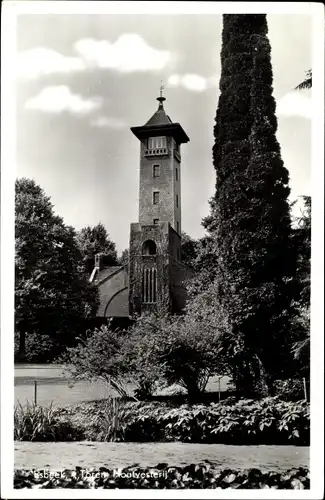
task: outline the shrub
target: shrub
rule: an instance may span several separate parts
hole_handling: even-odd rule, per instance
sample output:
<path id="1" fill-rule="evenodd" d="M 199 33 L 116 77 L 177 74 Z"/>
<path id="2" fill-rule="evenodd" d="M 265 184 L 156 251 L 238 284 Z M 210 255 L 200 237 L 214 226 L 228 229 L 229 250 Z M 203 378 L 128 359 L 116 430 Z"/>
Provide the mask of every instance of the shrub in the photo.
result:
<path id="1" fill-rule="evenodd" d="M 225 369 L 219 343 L 220 331 L 202 318 L 197 317 L 197 311 L 189 310 L 187 316 L 176 316 L 145 314 L 140 317 L 130 333 L 128 346 L 125 352 L 125 359 L 128 359 L 128 370 L 141 387 L 147 385 L 152 392 L 155 387 L 166 387 L 177 384 L 186 389 L 190 399 L 195 400 L 203 393 L 210 377 L 217 374 L 223 374 Z"/>
<path id="2" fill-rule="evenodd" d="M 124 428 L 126 424 L 125 417 L 126 415 L 123 402 L 118 398 L 111 398 L 105 401 L 101 411 L 96 413 L 92 418 L 88 420 L 88 424 L 84 431 L 84 435 L 85 439 L 90 440 L 103 441 L 107 442 L 112 441 L 124 441 Z"/>
<path id="3" fill-rule="evenodd" d="M 47 408 L 33 404 L 28 403 L 25 407 L 19 403 L 15 406 L 14 413 L 14 439 L 20 441 L 70 441 L 82 438 L 83 434 L 81 428 L 77 426 L 73 426 L 69 420 L 60 418 L 60 410 L 54 409 L 52 405 Z"/>
<path id="4" fill-rule="evenodd" d="M 310 483 L 309 471 L 305 468 L 292 469 L 282 472 L 269 471 L 263 472 L 258 469 L 252 469 L 241 471 L 229 469 L 220 469 L 209 462 L 202 464 L 192 464 L 179 467 L 170 466 L 166 464 L 159 464 L 154 467 L 140 467 L 136 465 L 121 469 L 118 475 L 111 469 L 104 468 L 87 470 L 87 475 L 79 466 L 74 470 L 64 470 L 59 477 L 41 477 L 30 470 L 14 470 L 14 488 L 18 489 L 27 488 L 38 488 L 45 489 L 62 488 L 95 489 L 99 488 L 108 489 L 214 489 L 310 489 Z"/>
<path id="5" fill-rule="evenodd" d="M 301 400 L 305 398 L 303 379 L 289 379 L 287 380 L 282 380 L 276 381 L 275 386 L 276 395 L 283 400 L 288 401 L 297 401 Z"/>
<path id="6" fill-rule="evenodd" d="M 125 372 L 123 365 L 123 359 L 121 355 L 121 350 L 124 340 L 123 332 L 113 331 L 106 325 L 91 331 L 87 331 L 83 337 L 80 337 L 78 345 L 67 349 L 67 354 L 60 360 L 65 363 L 66 370 L 73 380 L 93 380 L 102 379 L 121 396 L 128 396 L 126 385 Z"/>
<path id="7" fill-rule="evenodd" d="M 96 441 L 117 441 L 134 442 L 175 441 L 205 443 L 244 444 L 286 444 L 305 445 L 309 444 L 309 404 L 303 401 L 294 403 L 282 401 L 277 398 L 267 398 L 261 401 L 247 400 L 241 400 L 234 404 L 221 403 L 173 406 L 155 401 L 147 402 L 120 402 L 114 406 L 111 401 L 92 404 L 85 404 L 66 409 L 64 414 L 71 420 L 72 424 L 76 423 L 77 427 L 83 425 L 85 439 Z"/>
<path id="8" fill-rule="evenodd" d="M 309 445 L 310 416 L 309 404 L 303 401 L 293 403 L 279 400 L 278 398 L 266 398 L 260 401 L 241 400 L 234 404 L 221 403 L 173 406 L 156 402 L 133 402 L 116 399 L 81 405 L 64 409 L 46 409 L 32 405 L 24 408 L 19 405 L 15 411 L 15 439 L 22 440 L 46 441 L 84 439 L 94 441 L 114 441 L 135 442 L 174 441 L 204 443 L 241 444 L 245 445 L 260 444 L 286 444 Z"/>
<path id="9" fill-rule="evenodd" d="M 34 332 L 26 335 L 25 346 L 25 361 L 33 363 L 46 363 L 51 357 L 54 352 L 58 352 L 58 347 L 53 339 L 49 335 L 37 333 Z"/>

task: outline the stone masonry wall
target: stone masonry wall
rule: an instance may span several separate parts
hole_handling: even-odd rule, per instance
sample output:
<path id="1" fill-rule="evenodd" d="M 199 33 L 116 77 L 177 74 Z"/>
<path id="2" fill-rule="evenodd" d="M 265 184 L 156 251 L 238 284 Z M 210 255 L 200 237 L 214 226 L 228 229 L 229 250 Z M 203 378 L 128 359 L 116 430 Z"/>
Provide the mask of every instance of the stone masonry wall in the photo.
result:
<path id="1" fill-rule="evenodd" d="M 142 256 L 142 246 L 145 241 L 150 239 L 156 243 L 157 251 L 157 255 L 149 257 L 151 266 L 155 264 L 157 271 L 157 308 L 162 309 L 171 310 L 169 283 L 169 261 L 168 257 L 169 237 L 169 223 L 161 223 L 157 226 L 149 225 L 148 226 L 137 223 L 131 225 L 130 241 L 129 264 L 129 307 L 131 316 L 141 313 L 142 303 L 142 274 L 143 266 L 149 258 Z"/>
<path id="2" fill-rule="evenodd" d="M 182 311 L 185 305 L 186 297 L 185 280 L 191 276 L 192 271 L 186 266 L 182 264 L 175 255 L 175 248 L 180 248 L 181 240 L 179 236 L 168 223 L 162 223 L 157 226 L 143 226 L 139 223 L 135 224 L 131 224 L 130 247 L 129 293 L 130 315 L 137 313 L 139 314 L 146 309 L 151 309 L 156 307 L 150 304 L 146 305 L 142 304 L 142 269 L 156 267 L 157 271 L 157 308 L 174 313 L 178 313 Z M 142 245 L 148 239 L 152 240 L 156 243 L 157 249 L 157 256 L 142 256 Z"/>
<path id="3" fill-rule="evenodd" d="M 174 157 L 172 148 L 172 138 L 168 138 L 168 155 L 160 156 L 145 156 L 146 142 L 141 142 L 140 157 L 140 173 L 139 196 L 139 222 L 144 225 L 152 225 L 155 218 L 163 222 L 169 222 L 176 231 L 177 227 L 177 220 L 179 224 L 179 232 L 181 232 L 181 219 L 180 174 L 180 162 Z M 160 166 L 160 173 L 159 177 L 153 177 L 153 166 L 156 164 Z M 153 191 L 159 191 L 159 204 L 153 205 Z M 178 181 L 176 181 L 176 176 L 175 169 L 177 165 L 178 171 Z M 176 207 L 176 193 L 178 196 L 178 207 Z"/>

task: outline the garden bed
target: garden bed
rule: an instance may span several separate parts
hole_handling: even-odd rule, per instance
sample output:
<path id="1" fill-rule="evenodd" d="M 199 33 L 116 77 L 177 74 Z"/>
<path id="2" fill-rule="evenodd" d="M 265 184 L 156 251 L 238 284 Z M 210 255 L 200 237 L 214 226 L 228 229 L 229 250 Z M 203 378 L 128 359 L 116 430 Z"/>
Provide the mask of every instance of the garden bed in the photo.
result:
<path id="1" fill-rule="evenodd" d="M 303 401 L 294 403 L 282 401 L 277 398 L 267 398 L 259 401 L 249 400 L 231 401 L 214 404 L 184 405 L 174 405 L 158 402 L 125 402 L 119 399 L 113 399 L 63 408 L 44 408 L 35 406 L 17 407 L 15 413 L 15 439 L 23 441 L 69 441 L 73 440 L 143 442 L 169 442 L 176 441 L 200 443 L 255 445 L 261 444 L 280 445 L 286 444 L 309 445 L 310 417 L 309 404 Z"/>
<path id="2" fill-rule="evenodd" d="M 258 469 L 250 469 L 243 472 L 228 468 L 221 470 L 208 463 L 202 464 L 192 464 L 182 467 L 169 466 L 165 464 L 159 464 L 154 467 L 148 467 L 144 468 L 135 466 L 116 470 L 103 467 L 99 469 L 83 469 L 79 467 L 69 470 L 60 471 L 56 475 L 51 477 L 47 471 L 38 472 L 27 470 L 16 470 L 14 476 L 14 487 L 18 489 L 25 488 L 49 489 L 58 488 L 93 489 L 198 489 L 304 489 L 310 489 L 309 469 L 301 468 L 288 470 L 282 473 L 273 471 L 263 472 Z"/>

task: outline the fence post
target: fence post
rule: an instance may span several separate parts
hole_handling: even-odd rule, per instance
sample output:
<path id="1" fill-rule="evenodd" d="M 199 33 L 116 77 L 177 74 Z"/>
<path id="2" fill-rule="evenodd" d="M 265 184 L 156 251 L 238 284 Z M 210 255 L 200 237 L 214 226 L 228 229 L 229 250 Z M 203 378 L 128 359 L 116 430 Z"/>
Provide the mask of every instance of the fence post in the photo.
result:
<path id="1" fill-rule="evenodd" d="M 220 383 L 221 378 L 219 376 L 218 382 L 218 386 L 219 400 L 219 404 L 221 400 L 221 381 Z"/>
<path id="2" fill-rule="evenodd" d="M 306 381 L 305 377 L 303 377 L 303 381 L 304 393 L 305 401 L 307 401 L 307 392 Z"/>
<path id="3" fill-rule="evenodd" d="M 34 404 L 37 405 L 37 382 L 35 379 L 34 384 Z"/>

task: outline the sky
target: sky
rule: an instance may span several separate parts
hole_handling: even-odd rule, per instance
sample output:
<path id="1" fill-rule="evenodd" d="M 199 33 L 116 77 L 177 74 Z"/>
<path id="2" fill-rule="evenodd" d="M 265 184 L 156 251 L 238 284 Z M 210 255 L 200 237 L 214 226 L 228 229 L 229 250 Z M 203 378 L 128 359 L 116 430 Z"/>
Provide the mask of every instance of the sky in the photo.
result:
<path id="1" fill-rule="evenodd" d="M 212 163 L 213 128 L 219 92 L 222 15 L 136 15 L 96 14 L 90 15 L 30 14 L 17 16 L 16 141 L 17 177 L 33 178 L 51 198 L 55 211 L 77 230 L 102 221 L 119 252 L 128 247 L 130 223 L 138 221 L 139 155 L 139 142 L 131 132 L 129 127 L 144 125 L 157 108 L 160 82 L 164 81 L 165 110 L 174 122 L 179 122 L 191 140 L 182 147 L 182 229 L 196 239 L 204 234 L 200 220 L 209 213 L 208 200 L 214 192 L 215 174 Z M 312 17 L 300 14 L 271 14 L 268 19 L 274 77 L 274 96 L 277 102 L 278 130 L 277 136 L 281 146 L 283 160 L 290 175 L 291 198 L 310 193 L 311 159 L 311 91 L 293 91 L 294 87 L 304 79 L 305 71 L 312 67 Z"/>

